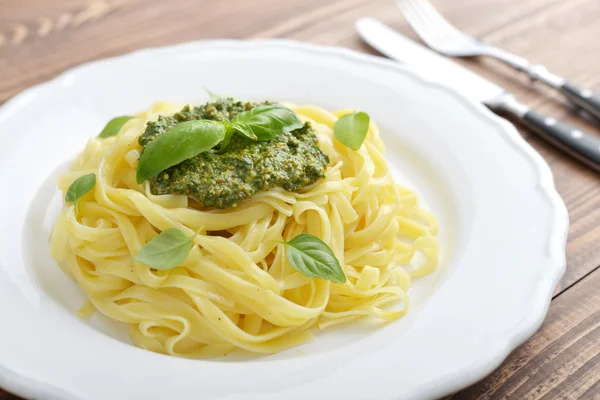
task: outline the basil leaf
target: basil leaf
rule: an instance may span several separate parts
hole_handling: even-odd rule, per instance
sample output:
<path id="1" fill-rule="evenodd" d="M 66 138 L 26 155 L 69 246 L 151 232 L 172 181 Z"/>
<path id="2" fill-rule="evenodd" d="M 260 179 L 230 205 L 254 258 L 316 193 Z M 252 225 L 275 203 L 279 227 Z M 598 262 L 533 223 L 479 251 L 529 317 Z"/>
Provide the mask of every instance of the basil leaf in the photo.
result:
<path id="1" fill-rule="evenodd" d="M 346 283 L 346 277 L 344 272 L 337 259 L 330 248 L 322 240 L 311 234 L 300 234 L 288 242 L 283 242 L 287 248 L 287 257 L 292 267 L 301 273 L 309 277 L 320 278 L 340 283 Z"/>
<path id="2" fill-rule="evenodd" d="M 129 116 L 120 116 L 114 118 L 109 121 L 98 136 L 100 138 L 106 138 L 111 137 L 117 135 L 120 130 L 125 123 L 135 117 Z"/>
<path id="3" fill-rule="evenodd" d="M 231 125 L 232 129 L 245 136 L 251 139 L 252 140 L 258 140 L 258 139 L 257 135 L 253 132 L 252 127 L 247 124 L 238 122 L 232 122 Z"/>
<path id="4" fill-rule="evenodd" d="M 182 264 L 186 259 L 189 253 L 193 237 L 187 237 L 180 229 L 172 228 L 162 232 L 144 245 L 134 257 L 134 260 L 155 269 L 162 270 L 166 270 L 174 268 Z"/>
<path id="5" fill-rule="evenodd" d="M 144 150 L 137 167 L 136 178 L 139 184 L 157 175 L 161 172 L 172 166 L 180 163 L 185 160 L 193 157 L 212 148 L 223 140 L 225 136 L 225 126 L 219 122 L 207 120 L 193 120 L 180 123 L 175 126 L 163 134 L 157 137 L 148 144 Z"/>
<path id="6" fill-rule="evenodd" d="M 225 135 L 223 140 L 220 144 L 220 146 L 217 152 L 219 154 L 223 154 L 229 145 L 233 136 L 234 132 L 230 124 L 226 124 L 226 130 Z"/>
<path id="7" fill-rule="evenodd" d="M 214 92 L 213 92 L 206 87 L 204 87 L 204 89 L 209 96 L 209 100 L 214 102 L 222 99 L 228 98 L 228 96 L 226 96 L 220 95 Z"/>
<path id="8" fill-rule="evenodd" d="M 96 176 L 93 172 L 79 177 L 70 185 L 66 193 L 65 198 L 65 202 L 72 202 L 75 206 L 76 212 L 78 211 L 77 207 L 77 203 L 79 199 L 94 188 L 96 181 Z"/>
<path id="9" fill-rule="evenodd" d="M 353 113 L 345 115 L 337 120 L 334 126 L 334 134 L 336 139 L 348 147 L 353 150 L 358 150 L 364 141 L 368 131 L 370 119 L 368 114 L 361 112 L 353 112 Z"/>
<path id="10" fill-rule="evenodd" d="M 239 113 L 233 118 L 231 122 L 234 129 L 242 134 L 251 138 L 255 137 L 260 141 L 264 141 L 269 140 L 283 133 L 301 128 L 303 124 L 294 112 L 288 108 L 277 104 L 272 105 L 265 105 L 256 107 L 248 111 Z"/>

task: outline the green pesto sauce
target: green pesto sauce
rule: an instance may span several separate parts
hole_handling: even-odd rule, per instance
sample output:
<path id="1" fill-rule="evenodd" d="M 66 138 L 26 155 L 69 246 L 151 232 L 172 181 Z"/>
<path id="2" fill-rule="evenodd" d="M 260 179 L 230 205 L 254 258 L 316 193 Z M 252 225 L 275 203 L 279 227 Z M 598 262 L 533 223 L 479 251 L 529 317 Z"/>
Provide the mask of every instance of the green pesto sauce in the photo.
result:
<path id="1" fill-rule="evenodd" d="M 301 128 L 288 133 L 284 133 L 269 141 L 257 142 L 235 133 L 224 154 L 219 154 L 214 149 L 200 154 L 166 170 L 149 181 L 152 194 L 183 194 L 196 200 L 204 207 L 226 208 L 235 207 L 258 192 L 280 187 L 288 191 L 296 192 L 324 177 L 326 166 L 329 162 L 328 156 L 319 148 L 316 135 L 308 123 Z M 173 116 L 159 117 L 157 121 L 148 123 L 145 131 L 139 138 L 139 143 L 143 148 L 156 137 L 181 122 L 200 119 L 221 120 L 231 120 L 237 113 L 249 110 L 256 106 L 269 103 L 255 103 L 235 101 L 231 99 L 221 99 L 215 102 L 192 108 L 187 106 Z"/>

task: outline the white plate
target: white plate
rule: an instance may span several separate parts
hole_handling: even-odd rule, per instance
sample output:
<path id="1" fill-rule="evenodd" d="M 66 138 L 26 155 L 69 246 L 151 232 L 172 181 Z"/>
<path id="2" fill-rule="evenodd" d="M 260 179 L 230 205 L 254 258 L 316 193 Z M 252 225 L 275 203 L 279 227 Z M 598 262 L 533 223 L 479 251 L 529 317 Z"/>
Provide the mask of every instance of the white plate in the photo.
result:
<path id="1" fill-rule="evenodd" d="M 389 61 L 338 48 L 328 48 L 286 41 L 210 41 L 139 51 L 128 55 L 83 65 L 15 97 L 0 110 L 0 316 L 0 385 L 23 396 L 59 399 L 196 399 L 200 398 L 243 399 L 373 399 L 430 398 L 451 392 L 483 378 L 538 328 L 546 312 L 553 289 L 564 271 L 568 219 L 565 207 L 555 191 L 550 170 L 511 125 L 463 97 Z M 72 314 L 84 298 L 80 289 L 60 271 L 48 254 L 48 233 L 61 204 L 54 180 L 57 173 L 111 117 L 144 109 L 157 99 L 197 103 L 204 101 L 203 86 L 238 97 L 318 104 L 329 109 L 352 107 L 367 111 L 380 126 L 387 148 L 386 157 L 393 165 L 399 181 L 418 190 L 428 208 L 438 217 L 441 228 L 442 265 L 436 273 L 420 280 L 411 291 L 412 309 L 406 318 L 374 330 L 358 324 L 320 334 L 312 344 L 273 356 L 244 361 L 230 358 L 207 361 L 186 360 L 160 355 L 133 347 L 119 325 L 97 317 L 87 324 Z"/>

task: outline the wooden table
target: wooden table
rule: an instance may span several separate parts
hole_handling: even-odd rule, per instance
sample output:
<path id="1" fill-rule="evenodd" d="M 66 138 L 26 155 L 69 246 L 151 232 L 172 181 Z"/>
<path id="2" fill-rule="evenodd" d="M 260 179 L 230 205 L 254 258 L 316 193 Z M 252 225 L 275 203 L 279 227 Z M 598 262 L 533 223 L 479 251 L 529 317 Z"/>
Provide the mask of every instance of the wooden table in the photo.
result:
<path id="1" fill-rule="evenodd" d="M 141 48 L 209 38 L 250 38 L 283 37 L 321 44 L 342 46 L 374 54 L 357 36 L 353 23 L 360 16 L 370 16 L 379 18 L 411 37 L 415 36 L 395 8 L 392 0 L 180 0 L 0 0 L 0 104 L 27 87 L 48 80 L 66 69 L 91 60 L 123 54 Z M 520 128 L 523 135 L 542 155 L 552 167 L 558 190 L 568 206 L 571 222 L 567 253 L 567 271 L 557 288 L 546 320 L 535 336 L 513 352 L 500 368 L 480 382 L 452 396 L 458 399 L 493 398 L 535 399 L 540 398 L 600 398 L 600 182 L 600 175 L 577 163 Z M 442 13 L 465 31 L 544 65 L 557 74 L 568 77 L 576 84 L 600 91 L 600 0 L 431 0 Z M 600 128 L 575 116 L 559 97 L 492 60 L 464 61 L 467 66 L 507 87 L 532 106 L 600 135 Z M 0 390 L 0 400 L 17 398 Z"/>

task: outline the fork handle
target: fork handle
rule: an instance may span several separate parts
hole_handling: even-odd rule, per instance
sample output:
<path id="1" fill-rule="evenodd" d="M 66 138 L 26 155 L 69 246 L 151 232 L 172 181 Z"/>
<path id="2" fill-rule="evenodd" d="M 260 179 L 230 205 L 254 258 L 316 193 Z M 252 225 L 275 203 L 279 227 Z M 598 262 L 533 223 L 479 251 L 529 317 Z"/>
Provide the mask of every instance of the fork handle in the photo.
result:
<path id="1" fill-rule="evenodd" d="M 526 59 L 514 54 L 495 47 L 488 47 L 485 54 L 496 58 L 510 65 L 514 68 L 527 74 L 533 80 L 542 82 L 560 91 L 575 104 L 600 120 L 600 95 L 588 89 L 583 89 L 575 86 L 566 81 L 565 79 L 550 72 L 542 65 L 532 65 Z"/>
<path id="2" fill-rule="evenodd" d="M 560 87 L 560 91 L 574 103 L 592 115 L 599 119 L 600 119 L 600 95 L 588 89 L 581 89 L 567 82 L 566 82 Z"/>

